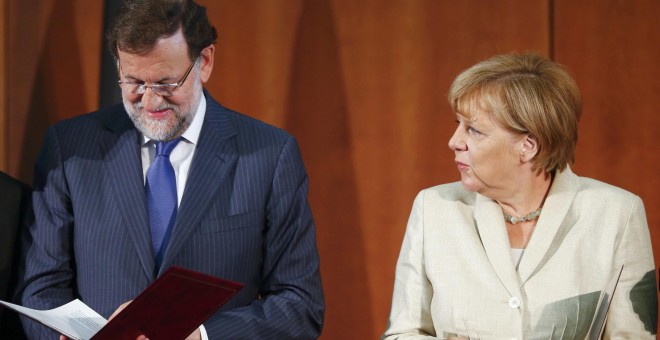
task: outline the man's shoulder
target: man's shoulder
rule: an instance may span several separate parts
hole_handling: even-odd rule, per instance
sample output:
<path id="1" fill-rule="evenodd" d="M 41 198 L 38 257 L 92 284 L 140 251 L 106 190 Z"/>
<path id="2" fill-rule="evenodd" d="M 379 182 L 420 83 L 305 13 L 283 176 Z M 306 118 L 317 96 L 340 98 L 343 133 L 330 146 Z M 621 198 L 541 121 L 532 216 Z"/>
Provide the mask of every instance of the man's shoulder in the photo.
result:
<path id="1" fill-rule="evenodd" d="M 82 127 L 90 127 L 96 125 L 101 126 L 113 123 L 113 121 L 126 119 L 130 120 L 126 114 L 122 104 L 117 104 L 99 109 L 98 110 L 78 115 L 61 120 L 52 125 L 57 129 L 72 129 L 70 128 L 78 129 Z"/>
<path id="2" fill-rule="evenodd" d="M 251 116 L 229 109 L 226 109 L 231 112 L 232 118 L 237 127 L 242 130 L 252 130 L 257 131 L 263 133 L 267 133 L 275 135 L 284 136 L 291 136 L 288 132 L 279 127 L 273 125 L 269 123 Z"/>
<path id="3" fill-rule="evenodd" d="M 264 121 L 226 107 L 210 99 L 207 106 L 206 120 L 220 129 L 228 128 L 224 125 L 229 124 L 234 129 L 239 140 L 249 140 L 253 143 L 266 142 L 264 143 L 283 142 L 293 137 L 288 132 L 281 128 Z"/>

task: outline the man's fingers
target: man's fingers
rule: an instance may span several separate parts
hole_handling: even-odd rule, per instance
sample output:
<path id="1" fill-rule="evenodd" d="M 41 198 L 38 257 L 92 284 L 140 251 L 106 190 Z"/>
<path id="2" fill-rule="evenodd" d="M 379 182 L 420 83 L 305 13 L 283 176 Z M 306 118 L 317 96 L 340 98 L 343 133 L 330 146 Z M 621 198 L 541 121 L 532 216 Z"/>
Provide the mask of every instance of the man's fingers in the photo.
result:
<path id="1" fill-rule="evenodd" d="M 127 302 L 126 302 L 119 306 L 113 313 L 108 320 L 109 321 L 111 320 L 132 302 L 132 300 Z"/>

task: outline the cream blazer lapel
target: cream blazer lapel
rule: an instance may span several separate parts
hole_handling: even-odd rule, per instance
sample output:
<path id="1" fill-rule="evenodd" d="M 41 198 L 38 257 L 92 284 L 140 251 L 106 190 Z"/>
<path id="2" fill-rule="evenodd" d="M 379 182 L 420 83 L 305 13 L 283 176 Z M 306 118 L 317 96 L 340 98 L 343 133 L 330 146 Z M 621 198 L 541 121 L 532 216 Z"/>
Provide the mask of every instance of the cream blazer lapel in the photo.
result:
<path id="1" fill-rule="evenodd" d="M 493 200 L 484 196 L 477 194 L 474 212 L 474 216 L 479 234 L 487 256 L 494 270 L 502 284 L 511 296 L 521 296 L 520 291 L 520 282 L 514 266 L 509 245 L 509 241 L 504 220 L 503 214 L 499 205 Z"/>
<path id="2" fill-rule="evenodd" d="M 494 200 L 478 194 L 475 203 L 475 218 L 484 248 L 491 264 L 503 285 L 512 296 L 520 296 L 520 287 L 550 258 L 561 242 L 562 235 L 569 230 L 560 231 L 560 228 L 565 220 L 579 188 L 579 178 L 568 168 L 561 173 L 557 173 L 544 204 L 544 208 L 541 214 L 536 227 L 519 265 L 517 273 L 511 257 L 510 246 L 502 211 L 500 207 Z"/>
<path id="3" fill-rule="evenodd" d="M 549 191 L 544 204 L 543 209 L 531 238 L 519 265 L 518 270 L 522 285 L 536 272 L 541 269 L 542 265 L 553 255 L 568 230 L 574 223 L 564 223 L 566 219 L 571 219 L 567 215 L 579 188 L 579 178 L 567 167 L 564 171 L 556 174 L 552 185 Z M 565 228 L 560 228 L 563 224 Z"/>

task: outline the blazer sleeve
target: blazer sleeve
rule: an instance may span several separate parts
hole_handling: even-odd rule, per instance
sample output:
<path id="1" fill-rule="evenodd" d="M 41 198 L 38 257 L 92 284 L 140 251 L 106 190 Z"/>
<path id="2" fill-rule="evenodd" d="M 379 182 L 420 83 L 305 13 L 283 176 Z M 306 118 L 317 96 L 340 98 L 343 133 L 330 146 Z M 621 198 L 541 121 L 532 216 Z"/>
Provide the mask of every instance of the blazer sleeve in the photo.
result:
<path id="1" fill-rule="evenodd" d="M 315 226 L 307 199 L 308 181 L 298 146 L 293 137 L 289 137 L 280 150 L 267 204 L 265 234 L 265 250 L 259 299 L 247 306 L 228 310 L 217 314 L 204 323 L 205 327 L 210 339 L 316 339 L 321 333 L 325 307 L 320 275 L 319 258 L 316 245 Z"/>
<path id="2" fill-rule="evenodd" d="M 33 206 L 36 221 L 30 225 L 28 235 L 24 241 L 24 247 L 27 251 L 26 258 L 24 262 L 25 272 L 21 286 L 22 290 L 21 301 L 24 306 L 35 309 L 44 310 L 57 307 L 74 300 L 74 274 L 72 264 L 73 259 L 71 246 L 73 223 L 73 217 L 60 149 L 54 128 L 52 126 L 46 134 L 44 146 L 36 163 L 34 179 Z M 21 318 L 27 335 L 31 339 L 48 339 L 57 338 L 57 333 L 27 318 Z"/>
<path id="3" fill-rule="evenodd" d="M 415 199 L 407 227 L 397 264 L 396 269 L 391 311 L 387 330 L 380 339 L 387 340 L 402 339 L 430 339 L 436 336 L 431 313 L 431 299 L 433 295 L 433 290 L 425 269 L 424 248 L 424 190 Z"/>
<path id="4" fill-rule="evenodd" d="M 655 339 L 657 327 L 657 290 L 654 260 L 649 231 L 644 208 L 642 201 L 638 196 L 634 196 L 629 205 L 629 215 L 623 231 L 622 237 L 614 255 L 616 267 L 624 266 L 611 303 L 605 328 L 604 339 Z"/>

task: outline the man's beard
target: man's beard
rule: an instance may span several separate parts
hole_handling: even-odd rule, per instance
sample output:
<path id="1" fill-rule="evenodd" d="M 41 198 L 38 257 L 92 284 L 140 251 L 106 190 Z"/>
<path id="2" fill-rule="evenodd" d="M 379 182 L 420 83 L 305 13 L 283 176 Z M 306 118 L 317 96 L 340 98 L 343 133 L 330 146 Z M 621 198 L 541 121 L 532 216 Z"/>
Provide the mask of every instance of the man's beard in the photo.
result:
<path id="1" fill-rule="evenodd" d="M 174 116 L 159 120 L 149 118 L 147 113 L 144 113 L 142 102 L 130 103 L 124 100 L 124 106 L 130 118 L 138 130 L 145 136 L 156 141 L 169 141 L 179 136 L 185 132 L 192 122 L 201 97 L 201 90 L 196 85 L 193 94 L 194 98 L 189 105 L 182 107 L 165 102 L 156 109 L 156 111 L 169 109 Z"/>
<path id="2" fill-rule="evenodd" d="M 159 107 L 158 110 L 168 109 L 172 111 L 173 117 L 168 117 L 167 119 L 159 120 L 149 118 L 142 108 L 142 104 L 140 102 L 129 105 L 124 104 L 129 116 L 138 130 L 144 135 L 152 140 L 161 141 L 168 141 L 182 134 L 190 125 L 194 116 L 194 112 L 182 111 L 179 107 L 169 104 L 164 104 Z"/>

